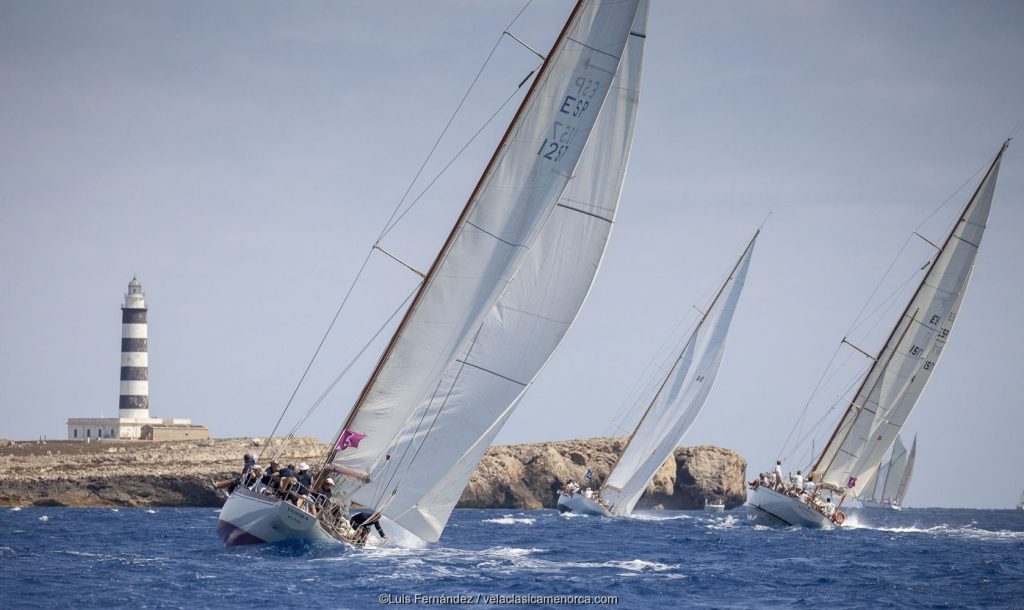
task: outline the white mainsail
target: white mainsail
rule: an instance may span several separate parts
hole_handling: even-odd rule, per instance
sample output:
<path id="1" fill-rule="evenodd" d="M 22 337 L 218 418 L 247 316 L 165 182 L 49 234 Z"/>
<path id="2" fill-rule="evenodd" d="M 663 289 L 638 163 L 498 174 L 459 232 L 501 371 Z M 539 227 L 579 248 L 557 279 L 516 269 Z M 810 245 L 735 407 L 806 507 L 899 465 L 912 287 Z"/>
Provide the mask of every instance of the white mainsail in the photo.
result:
<path id="1" fill-rule="evenodd" d="M 916 455 L 916 448 L 917 440 L 915 436 L 911 449 L 907 458 L 905 467 L 893 499 L 895 505 L 902 506 L 912 477 Z"/>
<path id="2" fill-rule="evenodd" d="M 908 460 L 908 452 L 900 437 L 896 438 L 890 460 L 887 465 L 886 474 L 881 491 L 880 501 L 884 503 L 890 503 L 894 501 L 896 497 L 906 469 Z"/>
<path id="3" fill-rule="evenodd" d="M 452 378 L 443 374 L 457 363 L 463 371 L 477 361 L 459 357 L 483 341 L 484 321 L 529 256 L 571 178 L 604 103 L 637 12 L 638 1 L 598 1 L 578 3 L 478 185 L 371 378 L 338 435 L 339 440 L 357 435 L 358 443 L 349 443 L 333 455 L 332 463 L 345 474 L 335 493 L 376 509 L 387 506 L 383 514 L 406 513 L 395 500 L 402 480 L 420 485 L 435 482 L 408 468 L 409 463 L 431 455 L 421 444 L 407 442 L 423 425 L 436 431 L 457 423 L 458 417 L 437 417 L 436 401 Z M 427 539 L 436 539 L 448 515 L 424 515 L 415 532 Z M 491 386 L 473 390 L 489 403 L 502 380 L 492 374 L 475 382 Z M 466 407 L 461 414 L 473 429 L 481 426 L 474 410 Z M 506 347 L 497 341 L 487 347 L 499 354 Z M 510 380 L 528 384 L 530 375 Z M 499 404 L 504 409 L 514 398 Z M 515 361 L 509 353 L 502 360 Z"/>
<path id="4" fill-rule="evenodd" d="M 589 292 L 610 235 L 625 175 L 638 105 L 648 1 L 642 0 L 631 28 L 631 34 L 610 91 L 570 183 L 520 269 L 485 320 L 470 345 L 449 367 L 430 405 L 416 419 L 424 424 L 407 428 L 395 454 L 400 456 L 407 447 L 414 456 L 403 466 L 413 471 L 385 506 L 383 513 L 411 532 L 427 540 L 436 540 L 477 464 L 527 388 L 568 331 Z"/>
<path id="5" fill-rule="evenodd" d="M 930 267 L 918 288 L 816 463 L 814 469 L 824 482 L 853 495 L 859 495 L 887 449 L 893 442 L 921 394 L 947 341 L 968 284 L 989 213 L 1001 159 L 1009 141 L 1001 148 Z"/>
<path id="6" fill-rule="evenodd" d="M 712 388 L 723 358 L 729 327 L 742 291 L 758 231 L 750 241 L 708 309 L 699 322 L 640 420 L 614 469 L 602 488 L 601 495 L 614 516 L 628 516 L 659 468 L 674 450 L 701 410 Z"/>

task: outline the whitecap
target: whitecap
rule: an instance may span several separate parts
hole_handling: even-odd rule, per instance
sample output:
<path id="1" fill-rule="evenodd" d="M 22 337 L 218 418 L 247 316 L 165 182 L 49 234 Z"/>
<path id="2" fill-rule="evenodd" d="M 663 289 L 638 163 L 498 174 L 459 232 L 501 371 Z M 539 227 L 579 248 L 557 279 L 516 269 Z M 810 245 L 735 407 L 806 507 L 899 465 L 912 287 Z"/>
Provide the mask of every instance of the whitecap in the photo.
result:
<path id="1" fill-rule="evenodd" d="M 729 515 L 723 520 L 712 523 L 705 526 L 708 529 L 719 530 L 735 528 L 739 523 L 734 515 Z"/>
<path id="2" fill-rule="evenodd" d="M 641 521 L 661 521 L 684 520 L 693 519 L 695 516 L 682 514 L 670 514 L 646 513 L 632 513 L 628 518 Z"/>
<path id="3" fill-rule="evenodd" d="M 156 514 L 156 511 L 152 509 L 148 509 L 144 512 L 151 514 Z"/>
<path id="4" fill-rule="evenodd" d="M 14 507 L 10 509 L 10 511 L 15 512 L 21 511 L 23 509 L 20 507 Z"/>
<path id="5" fill-rule="evenodd" d="M 516 524 L 531 525 L 535 523 L 537 519 L 531 518 L 517 518 L 510 515 L 506 515 L 500 518 L 484 519 L 481 523 L 488 523 L 506 525 L 514 525 Z"/>
<path id="6" fill-rule="evenodd" d="M 39 516 L 38 520 L 43 522 L 47 522 L 49 519 L 50 518 L 46 515 L 44 515 L 40 517 Z"/>

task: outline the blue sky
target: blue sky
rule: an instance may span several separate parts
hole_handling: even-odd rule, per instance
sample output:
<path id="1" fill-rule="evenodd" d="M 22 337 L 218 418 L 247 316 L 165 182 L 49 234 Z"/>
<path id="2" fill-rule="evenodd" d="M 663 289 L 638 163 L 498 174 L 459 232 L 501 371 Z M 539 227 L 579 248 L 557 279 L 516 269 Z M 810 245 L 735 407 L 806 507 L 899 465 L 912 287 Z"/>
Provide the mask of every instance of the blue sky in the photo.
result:
<path id="1" fill-rule="evenodd" d="M 151 402 L 154 415 L 191 417 L 217 436 L 266 436 L 366 253 L 501 32 L 523 2 L 260 3 L 0 2 L 0 391 L 5 438 L 64 437 L 67 417 L 113 415 L 117 406 L 121 298 L 133 273 L 139 274 L 150 303 Z M 767 213 L 773 212 L 754 257 L 717 385 L 685 444 L 715 444 L 736 449 L 750 461 L 750 473 L 772 464 L 834 350 L 912 230 L 939 240 L 975 184 L 970 181 L 1024 115 L 1024 5 L 1014 2 L 652 2 L 640 115 L 618 221 L 596 284 L 574 328 L 497 439 L 505 443 L 605 435 L 639 377 L 674 343 Z M 907 503 L 918 506 L 1010 507 L 1023 487 L 1024 376 L 1017 374 L 1024 334 L 1018 319 L 1024 210 L 1024 157 L 1010 145 L 972 284 L 949 346 L 905 430 L 919 434 L 918 470 Z M 429 265 L 511 116 L 512 102 L 487 126 L 383 244 L 421 269 Z M 293 410 L 301 413 L 414 286 L 415 276 L 377 255 Z M 434 177 L 537 64 L 537 57 L 506 37 L 423 176 Z M 327 439 L 342 420 L 373 362 L 362 359 L 301 431 Z M 539 50 L 548 48 L 572 5 L 563 1 L 532 4 L 511 30 Z M 899 311 L 884 307 L 853 339 L 872 352 Z M 929 252 L 915 237 L 894 270 L 896 284 Z M 832 396 L 824 390 L 810 412 L 824 418 Z"/>

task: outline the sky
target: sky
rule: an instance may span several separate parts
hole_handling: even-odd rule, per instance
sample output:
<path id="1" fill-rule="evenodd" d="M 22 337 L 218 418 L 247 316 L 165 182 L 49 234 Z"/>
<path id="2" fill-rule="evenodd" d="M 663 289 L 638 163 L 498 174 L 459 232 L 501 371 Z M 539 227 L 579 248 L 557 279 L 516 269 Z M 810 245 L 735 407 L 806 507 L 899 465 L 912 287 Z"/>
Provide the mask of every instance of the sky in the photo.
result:
<path id="1" fill-rule="evenodd" d="M 0 2 L 0 438 L 65 438 L 68 417 L 114 416 L 119 394 L 120 306 L 129 279 L 138 274 L 149 302 L 151 414 L 191 418 L 219 438 L 269 434 L 376 237 L 423 165 L 414 195 L 441 175 L 382 244 L 415 268 L 428 268 L 527 88 L 516 87 L 540 60 L 506 36 L 432 156 L 427 155 L 522 1 L 352 2 Z M 589 437 L 624 431 L 612 425 L 679 340 L 766 215 L 716 386 L 683 445 L 716 444 L 740 451 L 755 474 L 783 456 L 794 470 L 811 450 L 784 446 L 805 406 L 820 443 L 839 415 L 829 407 L 865 364 L 841 339 L 876 352 L 908 296 L 895 290 L 930 254 L 926 241 L 941 241 L 987 164 L 1024 115 L 1024 5 L 1017 2 L 672 2 L 652 1 L 639 118 L 617 221 L 594 289 L 570 333 L 497 438 L 499 444 Z M 1010 508 L 1023 489 L 1024 376 L 1018 373 L 1024 329 L 1014 312 L 1024 276 L 1024 158 L 1016 141 L 1006 153 L 972 283 L 947 349 L 903 433 L 918 436 L 917 468 L 906 505 Z M 291 428 L 415 287 L 417 276 L 376 253 L 283 421 Z M 390 334 L 388 326 L 298 432 L 326 440 L 335 434 Z M 535 49 L 548 49 L 572 6 L 563 1 L 534 1 L 510 29 Z M 834 353 L 845 364 L 824 388 L 815 390 Z"/>

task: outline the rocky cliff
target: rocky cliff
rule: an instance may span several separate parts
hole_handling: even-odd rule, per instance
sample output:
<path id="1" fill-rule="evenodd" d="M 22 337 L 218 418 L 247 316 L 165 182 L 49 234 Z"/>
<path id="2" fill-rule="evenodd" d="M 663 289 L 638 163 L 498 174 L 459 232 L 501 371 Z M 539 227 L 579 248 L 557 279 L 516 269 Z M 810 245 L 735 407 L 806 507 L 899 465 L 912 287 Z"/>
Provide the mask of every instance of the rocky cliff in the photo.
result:
<path id="1" fill-rule="evenodd" d="M 623 449 L 625 440 L 617 438 L 597 438 L 593 439 L 492 447 L 481 461 L 462 495 L 459 507 L 554 508 L 557 501 L 556 490 L 571 479 L 583 486 L 600 487 L 610 473 Z M 710 446 L 679 447 L 661 467 L 638 504 L 638 508 L 702 509 L 706 500 L 721 499 L 730 508 L 743 504 L 746 499 L 745 473 L 746 461 L 735 451 Z M 584 476 L 589 468 L 593 478 L 588 481 Z"/>
<path id="2" fill-rule="evenodd" d="M 207 486 L 210 478 L 227 478 L 240 467 L 243 453 L 268 454 L 274 451 L 258 439 L 220 439 L 214 440 L 167 442 L 0 442 L 0 505 L 105 506 L 219 506 L 223 500 Z M 623 439 L 602 438 L 492 447 L 478 466 L 460 500 L 460 507 L 489 508 L 536 508 L 556 506 L 555 490 L 570 479 L 582 482 L 587 468 L 593 471 L 592 486 L 598 487 L 608 475 L 623 447 Z M 733 451 L 714 447 L 681 447 L 661 468 L 638 506 L 672 509 L 702 509 L 705 498 L 722 498 L 730 508 L 745 502 L 745 460 Z M 290 442 L 285 461 L 317 463 L 327 448 L 315 439 L 301 438 Z"/>

